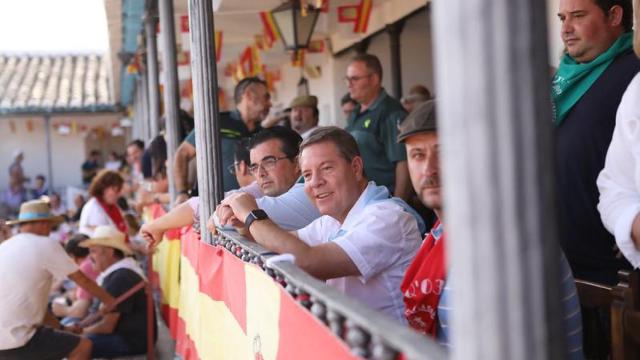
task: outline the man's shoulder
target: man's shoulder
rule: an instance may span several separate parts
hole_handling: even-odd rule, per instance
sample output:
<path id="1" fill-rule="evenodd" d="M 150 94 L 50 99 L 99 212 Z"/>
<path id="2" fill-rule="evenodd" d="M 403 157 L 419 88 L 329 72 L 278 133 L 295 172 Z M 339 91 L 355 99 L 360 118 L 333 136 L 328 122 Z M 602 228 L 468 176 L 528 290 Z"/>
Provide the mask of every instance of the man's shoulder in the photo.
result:
<path id="1" fill-rule="evenodd" d="M 127 284 L 136 283 L 144 279 L 133 270 L 126 268 L 121 268 L 114 271 L 108 275 L 104 279 L 104 283 L 112 283 L 110 282 L 116 283 Z"/>

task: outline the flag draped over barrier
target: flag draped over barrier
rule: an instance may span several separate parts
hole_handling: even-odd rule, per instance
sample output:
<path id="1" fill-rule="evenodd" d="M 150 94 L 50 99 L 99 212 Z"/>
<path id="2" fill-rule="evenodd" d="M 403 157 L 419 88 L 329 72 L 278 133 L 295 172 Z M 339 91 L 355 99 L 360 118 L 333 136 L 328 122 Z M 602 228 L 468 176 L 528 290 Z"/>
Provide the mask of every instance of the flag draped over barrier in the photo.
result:
<path id="1" fill-rule="evenodd" d="M 189 228 L 176 240 L 170 240 L 176 233 L 167 233 L 154 258 L 154 270 L 162 295 L 163 316 L 176 340 L 176 351 L 184 360 L 204 359 L 355 359 L 343 342 L 332 334 L 328 328 L 292 297 L 281 286 L 254 264 L 245 263 L 222 247 L 209 245 L 200 241 L 200 237 Z M 156 208 L 148 208 L 147 215 L 153 219 L 163 212 Z M 175 264 L 176 248 L 178 252 L 178 260 Z M 179 269 L 179 276 L 175 273 L 173 269 Z"/>

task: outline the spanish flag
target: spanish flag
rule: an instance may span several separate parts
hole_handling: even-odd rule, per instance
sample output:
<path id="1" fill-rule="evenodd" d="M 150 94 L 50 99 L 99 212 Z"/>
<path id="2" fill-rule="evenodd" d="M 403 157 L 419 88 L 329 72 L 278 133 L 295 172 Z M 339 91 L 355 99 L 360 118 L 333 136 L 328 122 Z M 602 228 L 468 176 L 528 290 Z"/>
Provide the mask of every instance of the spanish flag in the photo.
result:
<path id="1" fill-rule="evenodd" d="M 275 42 L 280 36 L 278 29 L 271 13 L 272 12 L 260 12 L 260 18 L 262 22 L 268 42 L 271 44 L 275 43 Z"/>
<path id="2" fill-rule="evenodd" d="M 359 6 L 357 20 L 355 25 L 354 32 L 359 33 L 366 33 L 367 31 L 369 19 L 371 14 L 372 4 L 373 0 L 362 0 Z"/>

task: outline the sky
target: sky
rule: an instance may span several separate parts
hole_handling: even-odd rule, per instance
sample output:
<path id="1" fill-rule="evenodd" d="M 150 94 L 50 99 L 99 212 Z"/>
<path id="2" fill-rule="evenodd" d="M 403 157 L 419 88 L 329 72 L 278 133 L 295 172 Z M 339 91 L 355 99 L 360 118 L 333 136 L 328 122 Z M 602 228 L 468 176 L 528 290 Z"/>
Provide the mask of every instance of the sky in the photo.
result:
<path id="1" fill-rule="evenodd" d="M 108 33 L 103 0 L 0 0 L 0 52 L 5 53 L 104 53 L 108 51 Z"/>

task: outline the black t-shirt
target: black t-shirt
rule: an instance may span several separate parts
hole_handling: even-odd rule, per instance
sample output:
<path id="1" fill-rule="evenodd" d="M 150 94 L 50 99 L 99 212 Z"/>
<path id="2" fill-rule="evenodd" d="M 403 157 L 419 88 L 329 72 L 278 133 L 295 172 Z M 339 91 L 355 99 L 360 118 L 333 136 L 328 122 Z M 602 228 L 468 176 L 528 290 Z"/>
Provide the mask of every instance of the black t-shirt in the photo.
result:
<path id="1" fill-rule="evenodd" d="M 640 69 L 640 63 L 631 49 L 617 57 L 569 112 L 566 118 L 556 130 L 556 178 L 560 241 L 576 278 L 603 283 L 613 284 L 617 283 L 617 270 L 631 267 L 624 258 L 615 256 L 614 248 L 615 242 L 614 238 L 603 226 L 597 207 L 599 196 L 596 180 L 604 165 L 605 157 L 612 137 L 617 109 L 623 94 L 631 80 Z"/>
<path id="2" fill-rule="evenodd" d="M 117 306 L 117 311 L 121 314 L 113 334 L 121 336 L 130 347 L 132 352 L 137 353 L 142 353 L 146 351 L 147 341 L 147 305 L 145 292 L 144 288 L 139 290 L 129 298 Z M 108 275 L 104 280 L 102 286 L 108 293 L 114 297 L 118 297 L 136 285 L 143 280 L 140 275 L 129 269 L 119 269 Z M 154 337 L 157 334 L 154 320 Z"/>

